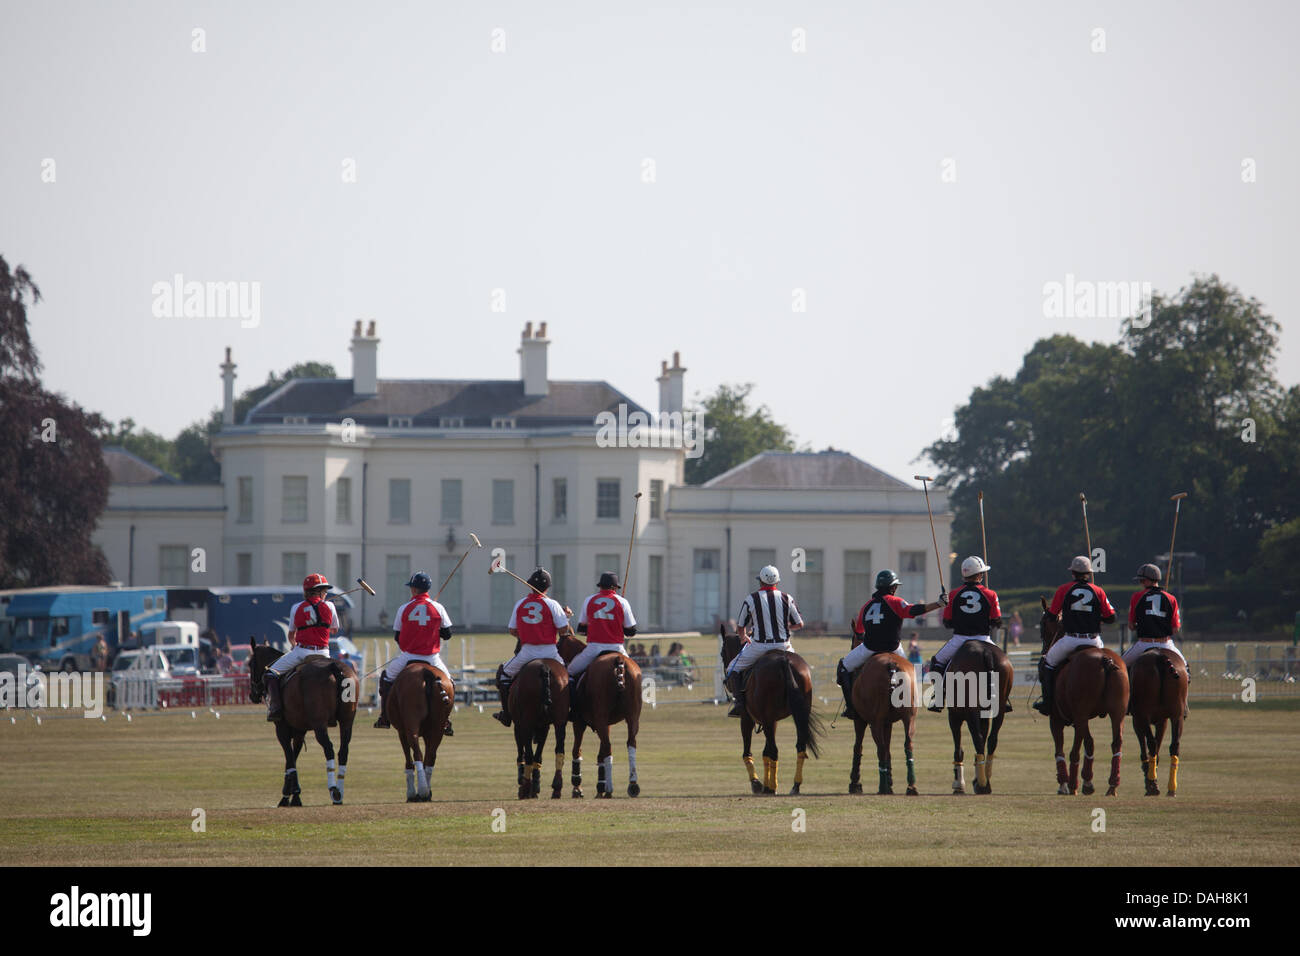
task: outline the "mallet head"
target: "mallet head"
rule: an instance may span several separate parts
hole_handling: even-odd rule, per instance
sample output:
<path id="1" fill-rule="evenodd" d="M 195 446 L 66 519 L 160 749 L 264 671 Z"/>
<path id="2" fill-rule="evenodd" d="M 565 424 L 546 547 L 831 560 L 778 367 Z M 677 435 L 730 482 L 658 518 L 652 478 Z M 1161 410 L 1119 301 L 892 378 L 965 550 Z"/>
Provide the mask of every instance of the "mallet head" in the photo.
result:
<path id="1" fill-rule="evenodd" d="M 479 548 L 483 547 L 479 539 L 476 534 L 470 532 L 469 535 L 475 547 Z"/>
<path id="2" fill-rule="evenodd" d="M 370 595 L 374 596 L 378 593 L 367 582 L 360 578 L 357 578 L 357 583 L 364 591 Z"/>
<path id="3" fill-rule="evenodd" d="M 1170 500 L 1178 501 L 1189 496 L 1189 493 L 1183 492 L 1171 496 Z"/>
<path id="4" fill-rule="evenodd" d="M 925 482 L 930 482 L 934 481 L 934 478 L 930 476 L 919 475 L 915 475 L 913 480 L 919 480 Z"/>

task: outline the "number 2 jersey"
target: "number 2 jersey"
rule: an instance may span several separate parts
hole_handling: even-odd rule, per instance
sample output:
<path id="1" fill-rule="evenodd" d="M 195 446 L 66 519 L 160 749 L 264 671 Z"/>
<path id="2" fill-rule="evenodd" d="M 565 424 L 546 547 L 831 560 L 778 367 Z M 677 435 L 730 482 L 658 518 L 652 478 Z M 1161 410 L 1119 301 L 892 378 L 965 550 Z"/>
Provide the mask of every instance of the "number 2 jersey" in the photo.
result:
<path id="1" fill-rule="evenodd" d="M 1160 587 L 1151 587 L 1134 594 L 1130 602 L 1129 623 L 1138 640 L 1166 640 L 1181 627 L 1178 602 L 1172 595 Z"/>
<path id="2" fill-rule="evenodd" d="M 1116 615 L 1104 591 L 1098 586 L 1090 582 L 1074 581 L 1058 588 L 1048 608 L 1048 613 L 1061 615 L 1063 633 L 1068 634 L 1099 634 L 1102 618 L 1112 618 Z"/>
<path id="3" fill-rule="evenodd" d="M 584 601 L 578 623 L 579 631 L 587 635 L 589 644 L 623 644 L 625 639 L 625 629 L 635 628 L 636 624 L 629 602 L 613 589 L 599 591 Z"/>
<path id="4" fill-rule="evenodd" d="M 451 621 L 444 607 L 424 594 L 401 606 L 395 615 L 394 626 L 399 646 L 404 652 L 425 656 L 439 653 L 441 638 L 450 636 Z"/>
<path id="5" fill-rule="evenodd" d="M 899 645 L 902 619 L 919 617 L 926 612 L 924 604 L 909 604 L 895 595 L 877 593 L 860 611 L 853 624 L 854 633 L 862 638 L 862 643 L 874 653 L 894 651 Z"/>
<path id="6" fill-rule="evenodd" d="M 956 636 L 988 636 L 994 624 L 1000 622 L 1001 616 L 996 593 L 984 586 L 974 583 L 967 583 L 951 594 L 949 601 L 943 610 L 942 621 L 944 625 L 950 627 Z"/>
<path id="7" fill-rule="evenodd" d="M 527 645 L 557 645 L 559 631 L 569 624 L 563 608 L 557 601 L 534 592 L 517 602 L 513 610 L 508 625 L 508 629 L 517 630 L 520 643 Z"/>

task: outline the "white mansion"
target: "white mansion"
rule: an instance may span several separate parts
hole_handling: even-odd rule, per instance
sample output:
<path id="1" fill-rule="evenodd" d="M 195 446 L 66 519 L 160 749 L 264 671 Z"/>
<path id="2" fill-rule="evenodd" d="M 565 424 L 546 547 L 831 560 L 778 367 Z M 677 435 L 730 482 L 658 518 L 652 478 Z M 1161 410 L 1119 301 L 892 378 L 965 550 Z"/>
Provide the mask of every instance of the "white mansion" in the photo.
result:
<path id="1" fill-rule="evenodd" d="M 223 473 L 220 485 L 183 485 L 118 448 L 105 451 L 113 477 L 108 507 L 94 538 L 109 559 L 115 579 L 129 584 L 210 585 L 296 584 L 315 569 L 345 589 L 364 575 L 379 595 L 355 594 L 363 626 L 379 627 L 409 595 L 403 585 L 413 570 L 426 569 L 439 587 L 477 533 L 484 550 L 473 552 L 441 597 L 456 625 L 501 630 L 524 587 L 505 574 L 487 574 L 493 548 L 503 550 L 507 567 L 524 577 L 538 563 L 551 570 L 554 596 L 572 605 L 592 591 L 601 570 L 625 572 L 636 492 L 641 492 L 628 596 L 644 630 L 712 629 L 717 619 L 733 616 L 761 565 L 776 564 L 807 621 L 841 632 L 870 593 L 875 572 L 889 566 L 901 573 L 905 598 L 934 600 L 939 590 L 923 492 L 843 452 L 760 454 L 699 487 L 683 484 L 686 450 L 665 438 L 654 447 L 619 447 L 598 439 L 598 415 L 646 412 L 607 382 L 548 380 L 546 323 L 523 331 L 519 378 L 504 381 L 380 380 L 374 322 L 364 333 L 358 321 L 352 341 L 352 378 L 292 380 L 234 422 L 234 366 L 228 349 L 224 365 L 224 426 L 212 443 Z M 682 413 L 684 370 L 677 355 L 659 374 L 660 413 Z M 948 557 L 950 517 L 944 492 L 931 493 L 941 554 Z"/>

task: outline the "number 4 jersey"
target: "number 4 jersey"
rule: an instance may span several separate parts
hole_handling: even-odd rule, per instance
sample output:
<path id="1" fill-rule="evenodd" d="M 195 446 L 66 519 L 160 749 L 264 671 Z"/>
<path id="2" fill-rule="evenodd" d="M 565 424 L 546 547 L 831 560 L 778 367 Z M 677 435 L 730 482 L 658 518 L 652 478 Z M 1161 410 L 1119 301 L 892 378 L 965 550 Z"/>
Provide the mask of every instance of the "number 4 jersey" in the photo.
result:
<path id="1" fill-rule="evenodd" d="M 613 590 L 601 590 L 584 601 L 579 618 L 579 631 L 585 630 L 589 644 L 623 644 L 625 639 L 625 628 L 634 628 L 636 624 L 630 605 L 626 599 Z"/>
<path id="2" fill-rule="evenodd" d="M 425 656 L 439 653 L 443 629 L 449 628 L 452 623 L 444 607 L 424 594 L 401 606 L 394 619 L 394 629 L 397 633 L 399 646 L 404 652 Z"/>
<path id="3" fill-rule="evenodd" d="M 558 632 L 569 624 L 562 606 L 554 600 L 534 592 L 519 601 L 512 612 L 507 628 L 517 630 L 520 643 L 527 645 L 556 645 L 558 638 Z"/>
<path id="4" fill-rule="evenodd" d="M 1102 619 L 1114 619 L 1115 612 L 1103 590 L 1091 582 L 1075 581 L 1061 586 L 1056 592 L 1048 609 L 1048 613 L 1061 615 L 1064 634 L 1099 634 Z"/>

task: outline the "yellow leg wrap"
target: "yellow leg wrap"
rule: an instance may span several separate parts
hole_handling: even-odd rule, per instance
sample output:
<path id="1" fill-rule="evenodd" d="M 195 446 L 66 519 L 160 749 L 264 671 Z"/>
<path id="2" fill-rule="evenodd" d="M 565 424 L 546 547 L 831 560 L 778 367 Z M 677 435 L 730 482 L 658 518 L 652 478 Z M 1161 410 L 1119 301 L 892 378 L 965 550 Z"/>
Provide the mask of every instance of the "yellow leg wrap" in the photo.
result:
<path id="1" fill-rule="evenodd" d="M 771 763 L 771 788 L 774 792 L 777 788 L 777 783 L 778 775 L 777 773 L 778 761 L 774 759 Z"/>
<path id="2" fill-rule="evenodd" d="M 986 766 L 985 756 L 977 753 L 974 758 L 975 764 L 977 783 L 982 787 L 987 785 Z"/>
<path id="3" fill-rule="evenodd" d="M 750 780 L 752 781 L 757 779 L 757 774 L 752 756 L 747 756 L 742 758 Z"/>
<path id="4" fill-rule="evenodd" d="M 803 783 L 803 768 L 807 756 L 805 752 L 800 752 L 797 757 L 796 769 L 794 783 L 800 785 Z"/>
<path id="5" fill-rule="evenodd" d="M 555 760 L 556 772 L 563 775 L 565 755 L 562 753 L 557 752 L 555 755 Z"/>
<path id="6" fill-rule="evenodd" d="M 1149 759 L 1147 766 L 1147 778 L 1152 782 L 1156 782 L 1158 778 L 1157 766 L 1158 762 L 1157 756 L 1153 754 Z"/>
<path id="7" fill-rule="evenodd" d="M 1179 761 L 1179 756 L 1172 756 L 1170 762 L 1169 781 L 1167 791 L 1171 794 L 1175 793 L 1177 789 L 1177 780 Z"/>

